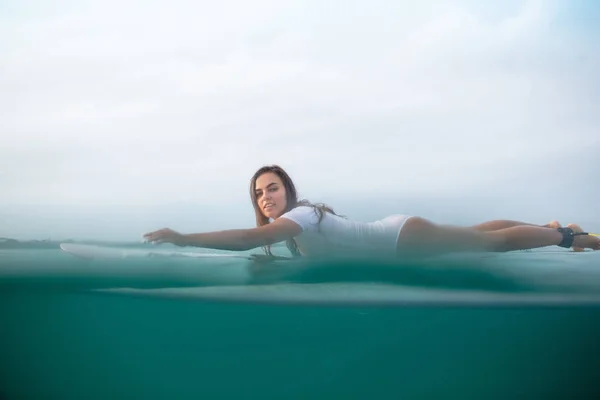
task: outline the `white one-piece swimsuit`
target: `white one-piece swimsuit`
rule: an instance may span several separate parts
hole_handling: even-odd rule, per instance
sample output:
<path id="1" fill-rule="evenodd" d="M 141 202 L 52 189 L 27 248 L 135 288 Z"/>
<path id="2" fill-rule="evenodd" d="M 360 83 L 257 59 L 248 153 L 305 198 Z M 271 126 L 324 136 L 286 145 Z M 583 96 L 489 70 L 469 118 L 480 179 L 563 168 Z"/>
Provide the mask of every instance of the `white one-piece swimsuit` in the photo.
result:
<path id="1" fill-rule="evenodd" d="M 356 255 L 369 257 L 374 256 L 392 257 L 396 255 L 397 244 L 398 238 L 403 226 L 410 216 L 401 214 L 391 215 L 373 222 L 362 222 L 354 221 L 327 212 L 323 212 L 323 218 L 319 224 L 319 214 L 312 206 L 299 206 L 278 217 L 292 220 L 302 228 L 302 233 L 294 238 L 301 254 L 305 256 L 352 256 Z"/>

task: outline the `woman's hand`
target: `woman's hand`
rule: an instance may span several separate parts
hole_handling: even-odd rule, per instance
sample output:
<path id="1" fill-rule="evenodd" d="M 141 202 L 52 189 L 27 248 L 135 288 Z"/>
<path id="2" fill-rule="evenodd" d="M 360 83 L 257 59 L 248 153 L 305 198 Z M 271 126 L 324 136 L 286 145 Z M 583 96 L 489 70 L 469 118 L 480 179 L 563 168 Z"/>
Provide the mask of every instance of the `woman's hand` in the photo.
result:
<path id="1" fill-rule="evenodd" d="M 165 243 L 171 243 L 178 246 L 185 246 L 185 239 L 183 235 L 168 228 L 164 228 L 153 232 L 147 233 L 143 236 L 145 240 L 149 242 L 158 244 Z"/>

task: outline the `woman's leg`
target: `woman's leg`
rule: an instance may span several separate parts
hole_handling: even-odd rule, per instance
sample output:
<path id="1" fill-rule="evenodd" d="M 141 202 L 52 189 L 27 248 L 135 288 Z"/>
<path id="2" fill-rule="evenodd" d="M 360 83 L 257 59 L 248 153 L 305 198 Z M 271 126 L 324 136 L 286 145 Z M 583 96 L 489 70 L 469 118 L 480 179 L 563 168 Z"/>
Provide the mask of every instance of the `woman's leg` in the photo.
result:
<path id="1" fill-rule="evenodd" d="M 487 232 L 499 230 L 508 228 L 516 226 L 538 226 L 550 228 L 557 228 L 562 227 L 558 221 L 552 221 L 547 224 L 543 225 L 539 225 L 531 224 L 523 222 L 510 220 L 492 220 L 494 221 L 489 221 L 476 225 L 472 226 L 473 229 L 483 232 Z"/>
<path id="2" fill-rule="evenodd" d="M 517 221 L 507 220 L 493 220 L 476 225 L 472 226 L 472 228 L 482 232 L 489 232 L 516 226 L 541 226 Z M 544 225 L 540 225 L 543 227 L 552 228 L 558 228 L 562 225 L 557 221 L 554 220 Z M 575 232 L 583 232 L 583 229 L 579 225 L 570 223 L 566 226 L 570 228 Z M 584 249 L 580 247 L 573 247 L 573 251 L 578 252 L 584 251 Z"/>
<path id="3" fill-rule="evenodd" d="M 572 229 L 575 232 L 583 232 L 583 230 L 579 225 L 570 223 L 570 224 L 567 225 L 567 227 Z M 574 252 L 583 252 L 584 250 L 584 248 L 573 246 L 572 248 Z"/>
<path id="4" fill-rule="evenodd" d="M 442 253 L 466 251 L 482 251 L 499 252 L 528 249 L 557 245 L 561 243 L 563 236 L 557 229 L 531 225 L 520 225 L 492 231 L 482 231 L 469 227 L 461 227 L 442 225 L 437 225 L 425 219 L 413 216 L 406 221 L 398 237 L 397 250 L 404 255 L 428 255 L 436 253 Z M 577 236 L 577 244 L 596 249 L 600 248 L 600 239 L 590 236 Z"/>

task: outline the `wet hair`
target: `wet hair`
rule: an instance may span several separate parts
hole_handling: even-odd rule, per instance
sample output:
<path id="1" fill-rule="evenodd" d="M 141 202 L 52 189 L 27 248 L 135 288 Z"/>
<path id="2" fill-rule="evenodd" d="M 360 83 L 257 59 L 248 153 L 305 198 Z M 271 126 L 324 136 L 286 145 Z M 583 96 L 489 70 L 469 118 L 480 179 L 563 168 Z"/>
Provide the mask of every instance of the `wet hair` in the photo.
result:
<path id="1" fill-rule="evenodd" d="M 326 212 L 337 215 L 332 208 L 322 203 L 313 204 L 307 200 L 299 200 L 296 188 L 290 176 L 286 173 L 284 169 L 277 165 L 270 165 L 259 168 L 250 180 L 250 196 L 255 212 L 257 227 L 263 226 L 269 223 L 269 218 L 264 215 L 261 208 L 258 204 L 256 192 L 256 182 L 259 177 L 266 173 L 275 173 L 281 180 L 286 192 L 286 206 L 284 213 L 289 211 L 299 206 L 308 206 L 313 207 L 319 218 L 319 224 Z M 295 239 L 290 239 L 285 242 L 287 247 L 294 257 L 300 256 L 300 254 Z M 263 248 L 267 255 L 272 256 L 271 247 L 270 245 Z"/>

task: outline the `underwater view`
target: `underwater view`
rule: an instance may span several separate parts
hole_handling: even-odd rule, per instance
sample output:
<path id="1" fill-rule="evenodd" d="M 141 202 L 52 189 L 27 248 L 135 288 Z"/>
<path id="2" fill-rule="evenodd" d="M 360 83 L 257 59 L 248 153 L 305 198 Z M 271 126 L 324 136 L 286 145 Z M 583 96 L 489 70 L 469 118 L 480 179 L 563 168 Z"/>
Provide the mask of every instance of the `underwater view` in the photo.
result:
<path id="1" fill-rule="evenodd" d="M 597 361 L 600 326 L 600 253 L 545 249 L 499 254 L 466 254 L 410 264 L 378 260 L 341 260 L 293 265 L 257 265 L 256 261 L 226 257 L 231 252 L 181 249 L 129 243 L 65 243 L 62 250 L 57 243 L 5 244 L 0 254 L 0 366 L 2 398 L 104 399 L 109 398 L 369 398 L 589 398 L 597 389 Z"/>

